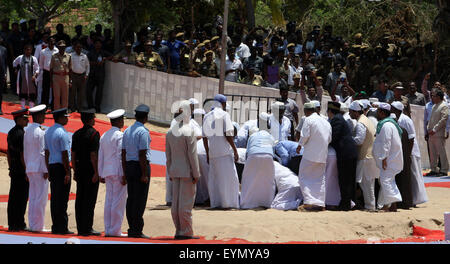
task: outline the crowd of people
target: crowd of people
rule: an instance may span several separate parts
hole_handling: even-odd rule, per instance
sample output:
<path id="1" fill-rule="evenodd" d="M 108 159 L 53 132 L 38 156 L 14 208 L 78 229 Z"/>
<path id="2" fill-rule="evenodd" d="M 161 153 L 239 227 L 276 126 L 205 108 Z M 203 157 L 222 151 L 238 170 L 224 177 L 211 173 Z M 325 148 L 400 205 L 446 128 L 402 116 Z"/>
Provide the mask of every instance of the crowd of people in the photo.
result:
<path id="1" fill-rule="evenodd" d="M 378 43 L 370 45 L 363 42 L 363 36 L 360 32 L 347 40 L 333 34 L 332 25 L 316 26 L 307 33 L 296 27 L 295 23 L 288 23 L 285 30 L 257 27 L 247 33 L 240 27 L 229 27 L 227 41 L 225 80 L 253 85 L 279 88 L 283 86 L 294 92 L 323 89 L 323 93 L 330 95 L 335 101 L 348 103 L 349 98 L 376 97 L 379 101 L 391 103 L 394 99 L 396 83 L 403 82 L 404 90 L 399 92 L 410 104 L 425 105 L 425 94 L 421 94 L 424 87 L 429 92 L 434 85 L 441 88 L 448 100 L 447 84 L 440 83 L 437 77 L 429 74 L 433 69 L 434 51 L 431 43 L 427 43 L 418 36 L 414 40 L 398 39 L 386 32 Z M 6 69 L 9 68 L 10 84 L 18 84 L 18 89 L 11 88 L 22 98 L 22 106 L 28 101 L 33 105 L 43 103 L 56 110 L 55 103 L 74 111 L 85 108 L 94 108 L 100 112 L 105 76 L 105 61 L 121 62 L 160 71 L 191 76 L 204 76 L 217 78 L 220 72 L 222 24 L 220 17 L 212 24 L 204 24 L 193 33 L 186 27 L 178 26 L 166 33 L 160 30 L 149 31 L 146 27 L 136 33 L 136 37 L 124 41 L 122 50 L 115 53 L 111 31 L 98 24 L 88 36 L 83 34 L 83 28 L 80 24 L 75 27 L 76 34 L 72 37 L 65 33 L 63 24 L 56 25 L 56 34 L 51 34 L 50 28 L 37 30 L 35 19 L 12 23 L 11 28 L 8 20 L 3 20 L 0 35 L 0 80 L 3 91 L 6 86 Z M 21 82 L 29 75 L 17 71 L 22 67 L 26 67 L 29 60 L 32 66 L 32 81 Z M 72 59 L 59 65 L 50 65 L 54 54 L 56 61 Z M 430 81 L 422 88 L 423 82 L 427 77 Z M 64 59 L 57 60 L 58 50 Z M 34 82 L 36 87 L 28 86 Z"/>

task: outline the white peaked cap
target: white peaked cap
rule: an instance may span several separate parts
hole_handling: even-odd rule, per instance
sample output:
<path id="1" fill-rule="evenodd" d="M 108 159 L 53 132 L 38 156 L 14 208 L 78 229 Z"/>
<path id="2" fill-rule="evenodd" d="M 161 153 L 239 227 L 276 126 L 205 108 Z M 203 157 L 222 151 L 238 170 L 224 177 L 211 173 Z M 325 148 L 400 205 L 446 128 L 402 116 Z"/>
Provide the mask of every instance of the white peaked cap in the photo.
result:
<path id="1" fill-rule="evenodd" d="M 107 117 L 111 119 L 116 119 L 124 115 L 125 114 L 125 110 L 123 109 L 119 109 L 115 110 L 107 114 Z"/>
<path id="2" fill-rule="evenodd" d="M 40 104 L 42 105 L 38 105 L 29 109 L 28 111 L 31 113 L 36 113 L 44 110 L 45 108 L 46 110 L 46 105 L 44 104 Z"/>

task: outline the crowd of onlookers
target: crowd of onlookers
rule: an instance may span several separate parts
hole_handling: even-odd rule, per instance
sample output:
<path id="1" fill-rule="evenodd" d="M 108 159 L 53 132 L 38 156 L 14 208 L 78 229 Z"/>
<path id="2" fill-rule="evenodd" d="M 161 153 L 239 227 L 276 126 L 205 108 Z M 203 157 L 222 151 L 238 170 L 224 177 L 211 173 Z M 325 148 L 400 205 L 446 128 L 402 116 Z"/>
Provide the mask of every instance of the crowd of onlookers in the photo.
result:
<path id="1" fill-rule="evenodd" d="M 330 95 L 334 100 L 349 104 L 352 99 L 375 97 L 382 102 L 390 102 L 403 96 L 412 104 L 425 105 L 426 101 L 422 92 L 425 78 L 428 92 L 433 87 L 441 88 L 446 93 L 445 84 L 439 82 L 433 74 L 427 75 L 433 71 L 434 52 L 432 43 L 426 43 L 417 36 L 415 40 L 397 39 L 386 32 L 376 45 L 365 43 L 362 33 L 356 33 L 352 39 L 345 39 L 334 34 L 332 26 L 315 26 L 311 32 L 304 32 L 290 22 L 285 29 L 269 29 L 257 27 L 247 33 L 240 27 L 228 27 L 227 46 L 225 68 L 225 80 L 252 85 L 279 88 L 285 87 L 294 92 L 305 92 L 312 96 L 319 92 Z M 114 50 L 114 40 L 110 29 L 103 29 L 99 23 L 89 35 L 83 35 L 83 28 L 80 24 L 75 27 L 76 34 L 72 37 L 66 34 L 62 24 L 56 25 L 56 33 L 52 34 L 50 28 L 36 29 L 36 20 L 23 21 L 11 24 L 11 28 L 8 20 L 2 20 L 0 35 L 0 45 L 6 46 L 6 65 L 0 68 L 0 75 L 6 75 L 6 66 L 9 70 L 11 84 L 16 82 L 17 75 L 13 65 L 14 59 L 24 53 L 24 46 L 31 43 L 32 51 L 41 67 L 40 71 L 45 70 L 39 58 L 51 39 L 57 45 L 62 39 L 66 47 L 65 52 L 70 54 L 75 52 L 75 44 L 81 44 L 81 53 L 87 56 L 91 69 L 86 69 L 84 73 L 89 72 L 84 87 L 71 95 L 82 99 L 82 104 L 88 107 L 95 107 L 99 112 L 105 74 L 104 69 L 104 61 L 120 62 L 150 69 L 195 77 L 202 76 L 218 78 L 220 74 L 222 23 L 220 19 L 213 24 L 209 23 L 198 28 L 192 33 L 190 29 L 177 26 L 168 32 L 144 28 L 122 43 L 122 51 Z M 73 111 L 79 110 L 75 100 L 69 96 L 69 108 Z M 42 89 L 38 84 L 37 104 L 42 102 Z M 404 88 L 395 95 L 395 87 Z"/>

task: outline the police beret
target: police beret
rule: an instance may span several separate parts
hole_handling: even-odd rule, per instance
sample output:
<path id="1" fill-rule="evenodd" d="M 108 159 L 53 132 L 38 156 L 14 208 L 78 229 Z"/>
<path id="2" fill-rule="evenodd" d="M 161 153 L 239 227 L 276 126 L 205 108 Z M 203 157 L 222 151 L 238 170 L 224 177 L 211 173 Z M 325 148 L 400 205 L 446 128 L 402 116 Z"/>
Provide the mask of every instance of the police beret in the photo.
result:
<path id="1" fill-rule="evenodd" d="M 54 110 L 52 113 L 54 118 L 56 117 L 63 116 L 63 115 L 67 117 L 71 115 L 68 115 L 67 113 L 68 109 L 66 108 L 59 108 L 61 109 Z"/>
<path id="2" fill-rule="evenodd" d="M 226 96 L 225 96 L 221 94 L 218 94 L 214 96 L 214 100 L 222 103 L 226 102 L 227 100 Z"/>
<path id="3" fill-rule="evenodd" d="M 215 37 L 212 37 L 211 41 L 214 41 L 219 39 L 221 37 L 217 36 L 213 36 Z"/>
<path id="4" fill-rule="evenodd" d="M 135 112 L 149 113 L 150 109 L 149 106 L 148 106 L 144 104 L 140 104 L 140 105 L 136 107 Z"/>
<path id="5" fill-rule="evenodd" d="M 207 39 L 208 40 L 206 40 L 202 43 L 205 44 L 205 45 L 211 42 L 211 41 Z"/>
<path id="6" fill-rule="evenodd" d="M 287 48 L 293 47 L 296 45 L 293 43 L 289 43 L 287 46 Z"/>
<path id="7" fill-rule="evenodd" d="M 181 32 L 177 34 L 176 35 L 177 38 L 180 37 L 184 36 L 184 34 L 185 33 Z"/>
<path id="8" fill-rule="evenodd" d="M 212 55 L 213 53 L 213 51 L 209 50 L 205 52 L 204 55 L 206 56 L 210 54 Z"/>

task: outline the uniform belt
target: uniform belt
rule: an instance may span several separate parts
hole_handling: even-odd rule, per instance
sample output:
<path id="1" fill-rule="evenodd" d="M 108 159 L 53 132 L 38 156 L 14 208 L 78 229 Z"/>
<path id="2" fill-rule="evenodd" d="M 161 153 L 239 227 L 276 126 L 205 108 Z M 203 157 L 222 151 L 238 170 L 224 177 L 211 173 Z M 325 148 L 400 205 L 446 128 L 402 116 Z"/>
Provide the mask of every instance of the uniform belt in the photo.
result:
<path id="1" fill-rule="evenodd" d="M 75 75 L 79 75 L 77 76 L 85 75 L 85 72 L 81 73 L 79 73 L 71 72 Z"/>
<path id="2" fill-rule="evenodd" d="M 64 72 L 53 72 L 53 75 L 57 75 L 64 76 L 68 75 L 68 73 Z"/>

